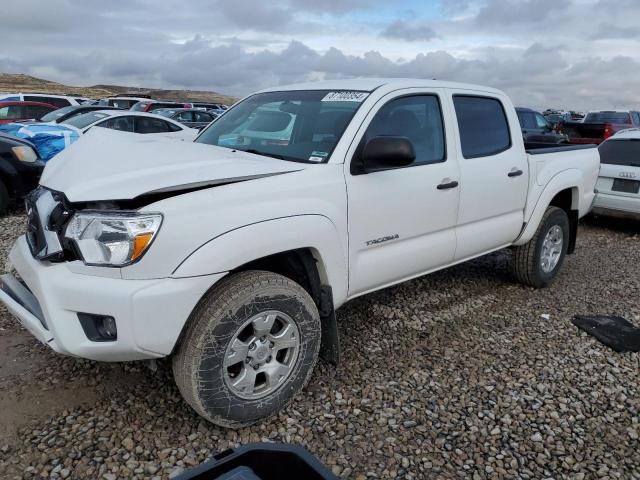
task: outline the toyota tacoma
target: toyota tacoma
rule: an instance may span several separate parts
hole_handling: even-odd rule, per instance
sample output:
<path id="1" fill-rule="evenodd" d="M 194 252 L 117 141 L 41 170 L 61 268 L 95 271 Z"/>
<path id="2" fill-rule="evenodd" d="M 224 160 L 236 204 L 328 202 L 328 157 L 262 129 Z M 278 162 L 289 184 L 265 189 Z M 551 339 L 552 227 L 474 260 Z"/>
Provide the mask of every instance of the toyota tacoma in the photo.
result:
<path id="1" fill-rule="evenodd" d="M 531 287 L 545 287 L 552 282 L 576 244 L 577 221 L 590 210 L 599 169 L 598 149 L 583 145 L 526 151 L 515 107 L 503 92 L 485 87 L 427 80 L 358 79 L 321 82 L 268 89 L 248 96 L 203 130 L 194 142 L 176 142 L 96 128 L 47 164 L 39 186 L 27 199 L 28 229 L 11 250 L 8 273 L 1 277 L 0 300 L 36 338 L 59 353 L 101 361 L 127 361 L 171 357 L 175 380 L 186 401 L 203 417 L 222 426 L 237 427 L 253 423 L 282 409 L 308 381 L 320 355 L 335 362 L 339 355 L 335 310 L 353 298 L 507 247 L 512 247 L 514 278 Z"/>

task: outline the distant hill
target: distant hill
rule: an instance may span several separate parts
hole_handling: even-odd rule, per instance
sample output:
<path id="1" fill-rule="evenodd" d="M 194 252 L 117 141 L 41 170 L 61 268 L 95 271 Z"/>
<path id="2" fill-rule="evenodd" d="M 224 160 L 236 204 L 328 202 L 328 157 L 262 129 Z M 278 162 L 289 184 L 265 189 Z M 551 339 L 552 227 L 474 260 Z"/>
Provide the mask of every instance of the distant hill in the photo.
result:
<path id="1" fill-rule="evenodd" d="M 89 87 L 74 87 L 22 74 L 16 74 L 0 73 L 0 92 L 35 93 L 69 94 L 97 99 L 105 97 L 127 93 L 146 94 L 156 99 L 186 101 L 195 101 L 231 104 L 238 100 L 237 98 L 209 91 L 175 90 L 169 90 L 152 88 L 111 85 L 97 85 Z"/>

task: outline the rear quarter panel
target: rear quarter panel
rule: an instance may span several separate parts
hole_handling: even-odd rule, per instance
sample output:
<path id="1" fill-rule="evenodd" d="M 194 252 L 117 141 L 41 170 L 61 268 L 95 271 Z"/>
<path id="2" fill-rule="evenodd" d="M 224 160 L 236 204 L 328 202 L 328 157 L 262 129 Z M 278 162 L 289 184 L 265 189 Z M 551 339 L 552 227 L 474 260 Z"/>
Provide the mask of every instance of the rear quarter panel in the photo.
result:
<path id="1" fill-rule="evenodd" d="M 527 243 L 533 236 L 545 211 L 555 196 L 563 190 L 570 189 L 572 193 L 572 210 L 577 210 L 579 218 L 585 215 L 590 211 L 595 195 L 595 188 L 600 167 L 599 153 L 595 147 L 587 149 L 572 150 L 538 154 L 527 154 L 531 173 L 528 198 L 525 210 L 525 226 L 515 245 L 521 245 Z"/>

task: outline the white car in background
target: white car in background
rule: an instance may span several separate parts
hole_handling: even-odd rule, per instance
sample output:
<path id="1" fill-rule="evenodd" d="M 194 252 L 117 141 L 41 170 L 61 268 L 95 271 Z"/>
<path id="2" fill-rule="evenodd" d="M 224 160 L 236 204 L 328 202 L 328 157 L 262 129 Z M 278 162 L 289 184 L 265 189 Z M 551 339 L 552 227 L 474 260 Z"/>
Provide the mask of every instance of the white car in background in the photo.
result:
<path id="1" fill-rule="evenodd" d="M 41 93 L 4 93 L 0 95 L 0 101 L 31 101 L 45 103 L 60 108 L 75 105 L 79 105 L 92 101 L 89 98 L 72 96 Z"/>
<path id="2" fill-rule="evenodd" d="M 593 213 L 622 217 L 630 217 L 640 219 L 640 128 L 633 128 L 618 132 L 604 142 L 600 144 L 599 149 L 601 160 L 601 168 L 596 188 L 597 192 L 593 207 Z"/>
<path id="3" fill-rule="evenodd" d="M 158 115 L 127 110 L 100 110 L 86 113 L 68 119 L 61 123 L 77 128 L 81 133 L 85 133 L 90 129 L 97 126 L 116 130 L 191 141 L 195 138 L 199 131 L 188 127 L 176 121 Z"/>
<path id="4" fill-rule="evenodd" d="M 99 100 L 98 105 L 111 106 L 126 109 L 130 109 L 134 105 L 139 102 L 144 101 L 150 101 L 149 97 L 139 97 L 123 96 L 118 97 L 112 97 L 104 98 Z"/>

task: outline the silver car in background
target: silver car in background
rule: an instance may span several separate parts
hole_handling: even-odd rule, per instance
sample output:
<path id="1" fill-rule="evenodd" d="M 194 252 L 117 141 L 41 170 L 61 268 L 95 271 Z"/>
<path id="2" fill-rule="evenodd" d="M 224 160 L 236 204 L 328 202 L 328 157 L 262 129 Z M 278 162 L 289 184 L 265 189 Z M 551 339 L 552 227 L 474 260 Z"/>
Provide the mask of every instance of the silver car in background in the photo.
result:
<path id="1" fill-rule="evenodd" d="M 601 161 L 601 168 L 596 188 L 597 192 L 593 207 L 593 213 L 621 217 L 630 217 L 640 220 L 640 128 L 633 128 L 618 132 L 600 145 L 599 150 Z"/>

